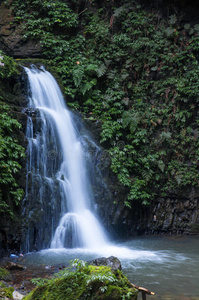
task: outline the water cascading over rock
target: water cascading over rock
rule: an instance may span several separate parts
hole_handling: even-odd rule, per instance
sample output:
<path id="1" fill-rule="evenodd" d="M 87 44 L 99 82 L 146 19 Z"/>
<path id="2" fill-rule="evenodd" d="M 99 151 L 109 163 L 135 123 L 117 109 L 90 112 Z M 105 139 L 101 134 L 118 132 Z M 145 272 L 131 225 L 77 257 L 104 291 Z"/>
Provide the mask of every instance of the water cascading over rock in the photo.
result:
<path id="1" fill-rule="evenodd" d="M 29 102 L 27 110 L 28 115 L 27 134 L 28 143 L 27 156 L 27 183 L 26 196 L 24 200 L 24 215 L 26 218 L 28 228 L 24 245 L 24 251 L 38 250 L 44 248 L 74 248 L 78 247 L 91 248 L 101 247 L 107 243 L 106 235 L 102 226 L 95 215 L 95 200 L 93 194 L 91 180 L 90 176 L 92 172 L 92 155 L 89 153 L 88 136 L 82 136 L 79 131 L 78 126 L 74 121 L 76 117 L 67 108 L 63 97 L 58 85 L 52 75 L 43 68 L 40 70 L 33 66 L 30 68 L 24 68 L 27 74 L 29 87 L 28 96 Z"/>

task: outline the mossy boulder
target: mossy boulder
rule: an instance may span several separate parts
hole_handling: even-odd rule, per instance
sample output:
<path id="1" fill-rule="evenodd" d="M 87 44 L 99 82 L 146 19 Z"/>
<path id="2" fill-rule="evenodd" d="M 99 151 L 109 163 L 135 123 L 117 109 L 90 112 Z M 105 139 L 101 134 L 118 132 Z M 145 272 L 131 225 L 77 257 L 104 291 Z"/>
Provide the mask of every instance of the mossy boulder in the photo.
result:
<path id="1" fill-rule="evenodd" d="M 14 288 L 12 287 L 3 287 L 5 288 L 1 288 L 0 291 L 0 299 L 5 299 L 10 298 L 8 299 L 13 299 L 13 295 L 12 295 L 14 291 Z"/>
<path id="2" fill-rule="evenodd" d="M 9 271 L 4 268 L 0 268 L 0 280 L 3 280 L 7 281 L 11 280 L 11 275 Z"/>
<path id="3" fill-rule="evenodd" d="M 6 287 L 5 283 L 1 281 L 0 282 L 0 289 Z"/>
<path id="4" fill-rule="evenodd" d="M 129 281 L 123 274 L 120 270 L 112 272 L 110 267 L 104 266 L 93 266 L 89 265 L 82 261 L 78 261 L 78 265 L 76 262 L 76 270 L 70 270 L 66 269 L 60 272 L 52 279 L 45 281 L 41 279 L 37 281 L 38 287 L 23 299 L 26 300 L 40 300 L 44 299 L 53 300 L 61 300 L 65 299 L 70 300 L 79 299 L 77 300 L 91 299 L 93 300 L 98 299 L 107 300 L 132 299 L 137 299 L 138 294 L 138 290 L 133 287 Z"/>
<path id="5" fill-rule="evenodd" d="M 108 266 L 110 267 L 112 271 L 121 270 L 122 270 L 121 262 L 120 261 L 117 257 L 113 256 L 111 256 L 107 258 L 106 257 L 102 257 L 92 260 L 88 262 L 91 265 L 100 266 L 104 265 L 102 266 Z"/>

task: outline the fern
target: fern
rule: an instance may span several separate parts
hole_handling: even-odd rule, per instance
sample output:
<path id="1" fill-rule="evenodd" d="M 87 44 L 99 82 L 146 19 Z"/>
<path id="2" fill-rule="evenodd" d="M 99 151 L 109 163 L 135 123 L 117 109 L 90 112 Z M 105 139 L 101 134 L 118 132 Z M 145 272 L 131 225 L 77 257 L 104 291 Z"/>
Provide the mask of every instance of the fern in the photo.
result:
<path id="1" fill-rule="evenodd" d="M 100 65 L 100 66 L 96 71 L 98 77 L 102 77 L 106 72 L 107 69 L 105 65 L 103 64 Z"/>
<path id="2" fill-rule="evenodd" d="M 165 169 L 165 165 L 163 161 L 161 160 L 159 160 L 158 163 L 158 167 L 163 173 Z"/>
<path id="3" fill-rule="evenodd" d="M 180 185 L 180 184 L 182 180 L 182 175 L 177 173 L 175 176 L 175 179 L 178 185 Z"/>
<path id="4" fill-rule="evenodd" d="M 94 282 L 100 282 L 105 283 L 109 282 L 110 283 L 114 283 L 118 281 L 114 276 L 114 274 L 110 272 L 107 272 L 106 275 L 102 274 L 98 273 L 100 274 L 92 274 L 90 278 L 86 281 L 87 286 L 88 285 Z"/>
<path id="5" fill-rule="evenodd" d="M 122 5 L 124 6 L 120 6 L 120 7 L 115 9 L 114 16 L 114 17 L 118 17 L 122 15 L 122 14 L 127 12 L 127 8 L 126 5 Z"/>
<path id="6" fill-rule="evenodd" d="M 78 87 L 79 87 L 82 81 L 84 74 L 84 72 L 83 67 L 82 69 L 79 65 L 78 67 L 73 69 L 72 74 L 75 86 Z"/>
<path id="7" fill-rule="evenodd" d="M 172 133 L 171 132 L 167 132 L 163 131 L 160 135 L 161 140 L 166 140 L 166 141 L 170 139 L 171 139 Z"/>
<path id="8" fill-rule="evenodd" d="M 140 122 L 141 117 L 140 116 L 138 112 L 129 112 L 127 111 L 123 113 L 122 118 L 122 122 L 125 129 L 128 126 L 130 126 L 130 130 L 132 134 L 133 133 L 137 127 L 139 122 Z"/>
<path id="9" fill-rule="evenodd" d="M 145 182 L 149 182 L 151 179 L 154 173 L 153 170 L 149 169 L 146 169 L 142 171 L 142 176 L 145 181 Z"/>
<path id="10" fill-rule="evenodd" d="M 83 95 L 85 95 L 85 93 L 91 89 L 95 84 L 96 86 L 97 80 L 95 78 L 89 82 L 87 82 L 83 84 L 82 85 L 80 90 Z"/>

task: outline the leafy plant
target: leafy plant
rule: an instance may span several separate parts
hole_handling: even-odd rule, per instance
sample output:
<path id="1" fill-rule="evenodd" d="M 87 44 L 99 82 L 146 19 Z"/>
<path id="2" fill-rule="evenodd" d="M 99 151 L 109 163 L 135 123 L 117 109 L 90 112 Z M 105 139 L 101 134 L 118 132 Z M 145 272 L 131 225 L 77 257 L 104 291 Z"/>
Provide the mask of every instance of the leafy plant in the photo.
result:
<path id="1" fill-rule="evenodd" d="M 13 214 L 12 209 L 9 203 L 10 196 L 13 200 L 15 205 L 18 205 L 23 195 L 23 190 L 18 187 L 16 180 L 15 175 L 21 168 L 18 160 L 26 155 L 23 147 L 19 145 L 17 140 L 12 135 L 15 128 L 20 129 L 21 125 L 18 121 L 9 116 L 8 112 L 9 108 L 8 106 L 1 102 L 0 105 L 0 117 L 1 115 L 0 122 L 0 174 L 1 172 L 0 181 L 0 213 L 8 212 L 11 216 Z"/>
<path id="2" fill-rule="evenodd" d="M 10 116 L 10 107 L 2 101 L 6 101 L 4 94 L 0 96 L 1 103 L 0 101 L 0 175 L 0 214 L 6 213 L 11 216 L 13 216 L 13 210 L 16 205 L 18 205 L 23 195 L 23 190 L 19 188 L 16 180 L 16 174 L 20 171 L 21 167 L 19 162 L 21 158 L 25 156 L 25 152 L 23 147 L 19 145 L 14 133 L 21 128 L 21 124 L 17 120 Z M 13 59 L 0 51 L 0 88 L 2 83 L 18 73 L 17 65 Z"/>
<path id="3" fill-rule="evenodd" d="M 75 0 L 71 6 L 64 2 L 44 0 L 40 6 L 40 0 L 22 2 L 18 0 L 13 1 L 16 22 L 22 22 L 25 38 L 31 38 L 40 41 L 44 54 L 49 61 L 49 65 L 54 67 L 61 80 L 68 104 L 71 108 L 80 110 L 85 116 L 94 120 L 100 120 L 101 128 L 101 144 L 107 147 L 112 161 L 112 169 L 117 175 L 120 182 L 126 187 L 128 195 L 124 204 L 130 207 L 132 199 L 147 204 L 156 196 L 192 186 L 198 186 L 199 182 L 198 161 L 198 128 L 199 84 L 198 80 L 199 72 L 199 26 L 188 24 L 181 26 L 179 15 L 168 15 L 167 19 L 160 19 L 158 13 L 146 12 L 139 2 L 123 0 L 118 2 L 107 1 L 104 7 L 98 8 L 95 1 L 82 2 L 82 12 L 77 11 L 79 7 Z"/>
<path id="4" fill-rule="evenodd" d="M 12 76 L 17 74 L 18 73 L 17 66 L 16 62 L 10 57 L 4 54 L 3 51 L 0 50 L 0 79 L 6 78 L 10 78 Z"/>
<path id="5" fill-rule="evenodd" d="M 23 298 L 27 300 L 34 299 L 102 299 L 107 299 L 111 297 L 114 299 L 136 299 L 138 292 L 131 284 L 125 276 L 118 269 L 114 274 L 109 267 L 103 266 L 92 266 L 85 262 L 77 259 L 75 261 L 71 262 L 70 267 L 63 270 L 56 274 L 53 278 L 48 280 L 44 280 L 40 278 L 31 281 L 37 284 L 37 288 L 33 290 L 27 297 Z M 76 268 L 74 271 L 74 265 Z"/>

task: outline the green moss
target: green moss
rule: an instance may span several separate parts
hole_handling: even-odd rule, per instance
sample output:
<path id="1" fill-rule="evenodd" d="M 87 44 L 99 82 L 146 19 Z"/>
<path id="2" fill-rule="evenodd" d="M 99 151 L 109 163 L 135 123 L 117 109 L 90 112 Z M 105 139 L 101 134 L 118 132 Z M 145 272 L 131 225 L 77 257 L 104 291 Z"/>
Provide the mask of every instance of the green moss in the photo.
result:
<path id="1" fill-rule="evenodd" d="M 3 288 L 7 286 L 2 282 L 0 280 L 0 288 Z"/>
<path id="2" fill-rule="evenodd" d="M 3 297 L 8 297 L 9 299 L 13 299 L 13 296 L 12 295 L 14 291 L 14 288 L 12 287 L 5 287 L 1 289 L 0 290 L 0 298 Z"/>
<path id="3" fill-rule="evenodd" d="M 122 299 L 136 299 L 138 292 L 136 289 L 134 289 L 128 279 L 119 271 L 112 273 L 110 267 L 100 266 L 101 267 L 94 266 L 84 265 L 82 266 L 77 266 L 77 270 L 73 272 L 66 269 L 56 275 L 56 277 L 44 283 L 38 282 L 39 286 L 34 290 L 30 294 L 23 299 L 26 300 L 40 300 L 44 299 L 53 300 L 61 300 L 65 299 L 70 300 L 77 299 L 81 300 L 86 299 L 101 299 L 105 300 Z"/>
<path id="4" fill-rule="evenodd" d="M 8 270 L 4 269 L 5 268 L 0 268 L 0 280 L 10 280 L 11 276 Z"/>

